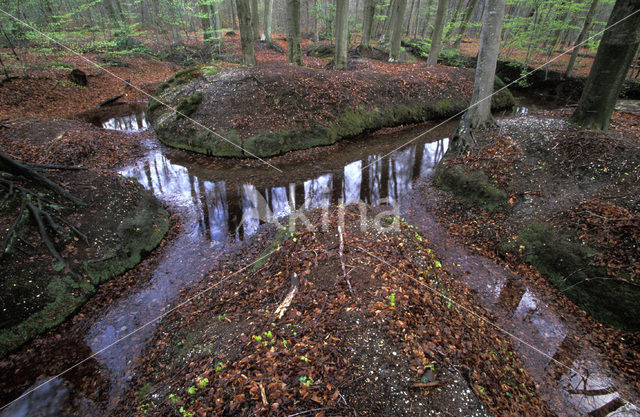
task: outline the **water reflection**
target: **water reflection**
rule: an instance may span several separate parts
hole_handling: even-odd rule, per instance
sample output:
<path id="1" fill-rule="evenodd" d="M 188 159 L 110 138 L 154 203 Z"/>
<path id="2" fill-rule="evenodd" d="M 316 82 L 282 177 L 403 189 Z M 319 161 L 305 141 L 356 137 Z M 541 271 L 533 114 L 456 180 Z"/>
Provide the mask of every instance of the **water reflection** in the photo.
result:
<path id="1" fill-rule="evenodd" d="M 146 115 L 142 110 L 134 114 L 122 116 L 114 117 L 102 122 L 102 128 L 107 129 L 116 130 L 130 132 L 138 132 L 144 130 L 148 128 L 148 123 L 146 119 Z"/>
<path id="2" fill-rule="evenodd" d="M 230 239 L 243 239 L 256 233 L 260 225 L 284 217 L 297 210 L 307 210 L 337 204 L 357 204 L 360 200 L 375 206 L 385 199 L 391 204 L 399 204 L 412 188 L 414 179 L 431 175 L 435 166 L 445 153 L 448 145 L 448 138 L 436 142 L 414 145 L 395 153 L 388 158 L 380 159 L 382 155 L 372 154 L 348 163 L 341 168 L 312 177 L 299 183 L 275 184 L 264 189 L 258 189 L 255 185 L 247 183 L 229 188 L 224 180 L 217 178 L 202 178 L 207 174 L 192 175 L 186 167 L 173 163 L 159 150 L 151 152 L 147 158 L 121 171 L 124 176 L 134 178 L 161 199 L 186 210 L 190 214 L 187 226 L 190 232 L 205 236 L 211 241 L 220 242 Z"/>

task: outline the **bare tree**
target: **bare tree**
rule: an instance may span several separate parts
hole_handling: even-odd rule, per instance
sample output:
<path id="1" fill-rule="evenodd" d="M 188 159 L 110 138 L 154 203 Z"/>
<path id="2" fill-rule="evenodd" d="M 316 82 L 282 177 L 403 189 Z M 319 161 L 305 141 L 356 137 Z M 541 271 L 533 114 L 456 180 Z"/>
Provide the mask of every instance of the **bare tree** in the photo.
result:
<path id="1" fill-rule="evenodd" d="M 401 43 L 403 24 L 403 18 L 405 13 L 406 5 L 406 0 L 396 0 L 394 4 L 394 9 L 393 13 L 396 17 L 391 35 L 391 46 L 390 50 L 389 61 L 392 62 L 398 61 L 399 57 Z"/>

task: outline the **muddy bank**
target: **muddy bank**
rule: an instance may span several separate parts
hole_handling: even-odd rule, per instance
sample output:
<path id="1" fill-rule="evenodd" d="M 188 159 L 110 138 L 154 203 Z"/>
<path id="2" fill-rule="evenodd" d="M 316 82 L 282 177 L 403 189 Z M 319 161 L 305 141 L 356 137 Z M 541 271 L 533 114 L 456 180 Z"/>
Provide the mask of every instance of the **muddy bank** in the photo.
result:
<path id="1" fill-rule="evenodd" d="M 534 266 L 557 288 L 561 298 L 565 296 L 597 320 L 620 329 L 635 331 L 640 330 L 640 255 L 639 171 L 640 161 L 640 142 L 637 130 L 637 116 L 615 113 L 611 132 L 589 132 L 572 127 L 565 121 L 569 113 L 553 112 L 542 115 L 501 120 L 500 127 L 485 131 L 479 145 L 467 158 L 449 158 L 439 169 L 437 183 L 456 197 L 443 208 L 447 214 L 458 221 L 451 226 L 468 240 L 500 254 L 502 258 L 514 263 L 525 262 Z"/>
<path id="2" fill-rule="evenodd" d="M 281 231 L 267 262 L 233 275 L 223 266 L 185 296 L 195 297 L 192 303 L 164 318 L 120 411 L 140 409 L 151 415 L 165 415 L 181 410 L 185 413 L 207 412 L 213 415 L 291 414 L 316 409 L 332 414 L 351 415 L 433 415 L 454 409 L 465 415 L 489 415 L 489 411 L 521 415 L 548 415 L 547 409 L 539 401 L 535 387 L 514 349 L 494 328 L 483 324 L 440 294 L 446 294 L 478 314 L 486 314 L 471 302 L 470 292 L 454 280 L 434 256 L 431 244 L 400 219 L 384 213 L 377 218 L 378 230 L 373 223 L 376 213 L 370 212 L 369 227 L 362 228 L 359 208 L 346 209 L 343 237 L 337 227 L 341 214 L 330 208 L 328 228 L 311 230 L 301 221 L 296 231 Z M 322 211 L 308 214 L 311 224 L 322 224 Z M 488 357 L 492 349 L 505 355 Z M 432 294 L 424 284 L 440 291 Z"/>
<path id="3" fill-rule="evenodd" d="M 140 186 L 115 174 L 106 172 L 82 171 L 78 172 L 51 175 L 52 179 L 66 183 L 67 189 L 86 203 L 86 207 L 74 207 L 34 184 L 28 185 L 46 196 L 42 209 L 50 212 L 62 229 L 55 237 L 54 244 L 65 260 L 66 265 L 51 256 L 30 217 L 26 215 L 20 224 L 19 235 L 12 235 L 8 248 L 10 256 L 3 257 L 0 281 L 0 291 L 3 295 L 0 316 L 0 357 L 40 333 L 60 323 L 95 292 L 98 285 L 136 265 L 142 257 L 158 244 L 168 229 L 168 214 L 155 197 Z M 0 222 L 4 241 L 12 223 L 20 215 L 20 199 L 16 196 L 9 199 L 0 212 Z M 3 195 L 8 191 L 2 184 Z"/>
<path id="4" fill-rule="evenodd" d="M 448 68 L 400 69 L 394 73 L 322 70 L 279 65 L 261 67 L 236 69 L 218 73 L 211 67 L 193 68 L 179 73 L 159 86 L 156 95 L 180 113 L 174 112 L 155 100 L 149 104 L 149 118 L 160 140 L 171 146 L 217 156 L 245 157 L 252 155 L 267 157 L 292 151 L 326 145 L 376 129 L 448 117 L 464 109 L 468 104 L 472 88 L 473 71 Z M 510 108 L 513 104 L 513 97 L 506 91 L 493 98 L 493 109 Z M 198 126 L 187 118 L 192 118 L 203 126 Z"/>

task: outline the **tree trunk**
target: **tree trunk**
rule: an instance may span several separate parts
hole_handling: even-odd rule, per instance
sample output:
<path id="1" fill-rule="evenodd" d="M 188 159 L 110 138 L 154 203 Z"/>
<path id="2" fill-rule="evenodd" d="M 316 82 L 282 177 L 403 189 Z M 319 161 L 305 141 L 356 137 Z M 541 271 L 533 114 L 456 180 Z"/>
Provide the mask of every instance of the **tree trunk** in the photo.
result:
<path id="1" fill-rule="evenodd" d="M 410 9 L 409 14 L 409 16 L 406 31 L 407 36 L 411 36 L 413 24 L 414 24 L 416 12 L 415 11 L 416 4 L 416 0 L 412 0 Z"/>
<path id="2" fill-rule="evenodd" d="M 616 101 L 630 65 L 640 43 L 640 0 L 617 0 L 611 13 L 588 78 L 577 108 L 571 117 L 571 121 L 587 129 L 607 129 Z M 629 17 L 632 13 L 636 13 Z"/>
<path id="3" fill-rule="evenodd" d="M 375 14 L 375 0 L 364 0 L 363 20 L 361 41 L 360 45 L 364 48 L 370 48 L 370 44 L 373 21 Z"/>
<path id="4" fill-rule="evenodd" d="M 317 1 L 314 2 L 313 23 L 313 41 L 316 46 L 319 42 L 319 37 L 318 6 L 319 8 Z"/>
<path id="5" fill-rule="evenodd" d="M 211 22 L 208 8 L 206 4 L 200 1 L 199 6 L 199 11 L 203 34 L 203 39 L 206 44 L 211 41 L 212 34 L 211 27 Z"/>
<path id="6" fill-rule="evenodd" d="M 234 7 L 235 1 L 233 0 L 231 0 L 232 28 L 233 31 L 239 30 L 238 25 L 238 21 L 236 13 L 236 8 Z"/>
<path id="7" fill-rule="evenodd" d="M 466 10 L 464 17 L 460 23 L 459 32 L 453 46 L 455 49 L 459 48 L 462 41 L 465 35 L 470 21 L 479 0 L 471 0 Z"/>
<path id="8" fill-rule="evenodd" d="M 588 35 L 599 0 L 592 0 L 592 2 L 585 19 L 584 25 L 574 45 L 573 51 L 565 73 L 565 77 L 567 78 L 571 77 L 574 66 L 579 53 L 582 47 L 581 43 L 582 44 Z"/>
<path id="9" fill-rule="evenodd" d="M 500 40 L 505 4 L 505 0 L 486 0 L 482 26 L 481 38 L 475 75 L 473 92 L 470 106 L 463 116 L 452 143 L 452 149 L 458 151 L 470 146 L 471 131 L 480 127 L 495 123 L 491 114 L 491 97 L 493 90 L 497 60 L 499 54 Z"/>
<path id="10" fill-rule="evenodd" d="M 271 30 L 273 11 L 273 0 L 264 0 L 264 17 L 263 21 L 264 33 L 265 41 L 268 43 L 272 43 L 271 34 Z"/>
<path id="11" fill-rule="evenodd" d="M 441 46 L 442 34 L 444 26 L 445 20 L 445 16 L 448 3 L 448 0 L 438 0 L 438 7 L 436 15 L 436 18 L 429 55 L 427 59 L 426 66 L 431 67 L 437 64 L 438 57 Z"/>
<path id="12" fill-rule="evenodd" d="M 259 19 L 258 0 L 251 0 L 251 21 L 253 33 L 253 39 L 256 40 L 260 39 L 260 30 Z"/>
<path id="13" fill-rule="evenodd" d="M 256 61 L 255 52 L 253 43 L 254 39 L 253 29 L 251 23 L 251 17 L 250 0 L 236 0 L 238 18 L 239 22 L 241 39 L 241 44 L 243 59 L 243 64 L 251 66 L 256 66 Z"/>
<path id="14" fill-rule="evenodd" d="M 300 28 L 300 0 L 287 0 L 286 6 L 287 10 L 287 38 L 288 62 L 297 65 L 302 65 L 301 39 Z"/>
<path id="15" fill-rule="evenodd" d="M 413 25 L 410 29 L 409 36 L 415 38 L 417 38 L 419 20 L 420 18 L 420 10 L 421 0 L 417 0 L 416 3 L 416 9 L 414 14 L 414 18 Z"/>
<path id="16" fill-rule="evenodd" d="M 406 0 L 396 0 L 395 2 L 393 14 L 396 16 L 391 36 L 391 45 L 390 52 L 389 61 L 392 62 L 398 61 L 400 52 L 403 24 L 403 18 L 405 13 L 406 5 Z"/>
<path id="17" fill-rule="evenodd" d="M 334 62 L 334 66 L 336 69 L 347 70 L 348 35 L 348 10 L 349 0 L 336 0 L 336 13 L 335 36 L 336 40 Z"/>

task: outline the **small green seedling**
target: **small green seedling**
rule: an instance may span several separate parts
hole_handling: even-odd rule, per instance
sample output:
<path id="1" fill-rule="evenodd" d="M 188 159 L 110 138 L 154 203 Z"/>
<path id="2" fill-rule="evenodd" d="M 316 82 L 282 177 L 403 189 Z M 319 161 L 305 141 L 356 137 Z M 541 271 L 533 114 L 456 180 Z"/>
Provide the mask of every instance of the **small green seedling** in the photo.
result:
<path id="1" fill-rule="evenodd" d="M 392 293 L 392 294 L 388 296 L 390 306 L 393 307 L 395 307 L 396 302 L 395 301 L 395 293 Z"/>

